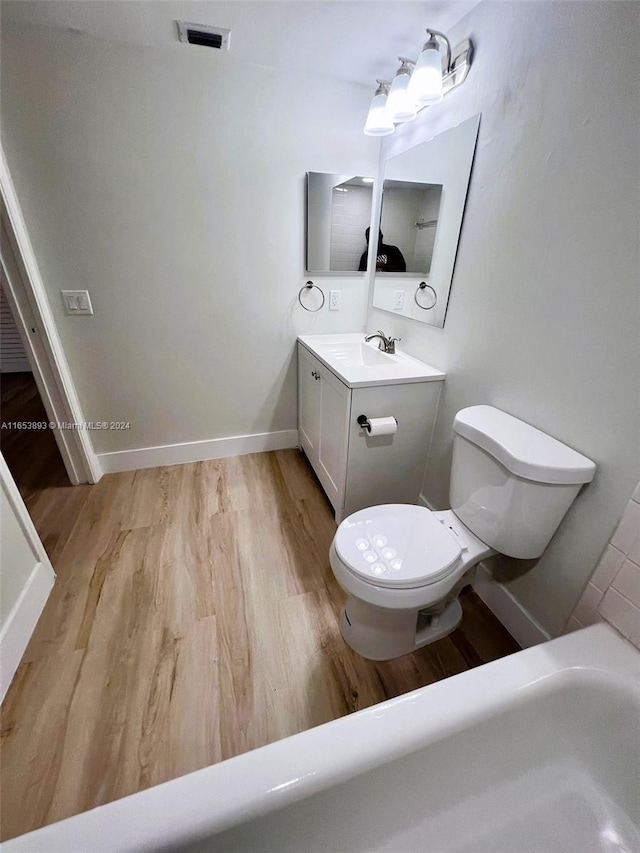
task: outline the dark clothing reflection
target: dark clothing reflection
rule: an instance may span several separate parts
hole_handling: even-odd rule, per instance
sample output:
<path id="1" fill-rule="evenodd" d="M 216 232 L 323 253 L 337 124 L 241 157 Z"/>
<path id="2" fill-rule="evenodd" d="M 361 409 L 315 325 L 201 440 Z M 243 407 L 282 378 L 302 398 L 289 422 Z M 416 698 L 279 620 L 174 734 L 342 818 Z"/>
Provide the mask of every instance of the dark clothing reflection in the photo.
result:
<path id="1" fill-rule="evenodd" d="M 376 271 L 399 272 L 406 272 L 406 262 L 401 251 L 397 246 L 386 244 L 383 241 L 383 234 L 379 230 L 379 238 L 376 259 Z M 367 264 L 368 248 L 361 256 L 359 266 L 359 271 L 367 271 Z M 367 228 L 365 233 L 367 248 L 369 244 L 370 228 Z"/>

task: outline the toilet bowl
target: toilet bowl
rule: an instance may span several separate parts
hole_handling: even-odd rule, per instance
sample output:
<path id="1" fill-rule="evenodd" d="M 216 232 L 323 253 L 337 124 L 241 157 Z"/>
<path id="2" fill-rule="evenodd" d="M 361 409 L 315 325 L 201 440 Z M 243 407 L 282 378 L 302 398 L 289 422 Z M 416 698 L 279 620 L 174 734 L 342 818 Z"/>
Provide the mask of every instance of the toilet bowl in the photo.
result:
<path id="1" fill-rule="evenodd" d="M 470 568 L 495 552 L 464 526 L 452 511 L 432 512 L 422 506 L 396 505 L 375 506 L 352 514 L 339 527 L 330 550 L 330 563 L 338 583 L 349 594 L 342 618 L 341 634 L 353 649 L 368 659 L 382 660 L 400 656 L 441 638 L 456 628 L 462 618 L 462 611 L 454 591 L 464 584 Z"/>
<path id="2" fill-rule="evenodd" d="M 330 563 L 337 581 L 348 596 L 342 617 L 341 632 L 346 642 L 363 657 L 375 660 L 388 660 L 414 651 L 454 631 L 463 616 L 457 595 L 468 582 L 471 570 L 482 560 L 496 552 L 527 559 L 540 556 L 581 487 L 594 477 L 595 463 L 537 429 L 490 406 L 474 406 L 459 412 L 454 422 L 454 449 L 450 487 L 451 510 L 434 512 L 420 506 L 394 504 L 375 506 L 355 512 L 340 523 L 330 549 Z"/>

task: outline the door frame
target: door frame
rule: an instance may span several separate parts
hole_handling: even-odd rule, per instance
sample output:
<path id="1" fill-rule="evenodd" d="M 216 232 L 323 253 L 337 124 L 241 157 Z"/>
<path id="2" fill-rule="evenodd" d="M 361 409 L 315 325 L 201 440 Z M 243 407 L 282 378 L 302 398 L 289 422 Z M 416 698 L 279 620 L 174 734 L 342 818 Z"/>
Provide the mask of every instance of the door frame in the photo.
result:
<path id="1" fill-rule="evenodd" d="M 85 420 L 51 309 L 2 146 L 0 144 L 0 260 L 5 286 L 5 292 L 24 345 L 43 404 L 50 422 L 73 424 L 85 424 Z M 52 430 L 71 484 L 98 483 L 103 473 L 88 432 L 84 428 Z"/>

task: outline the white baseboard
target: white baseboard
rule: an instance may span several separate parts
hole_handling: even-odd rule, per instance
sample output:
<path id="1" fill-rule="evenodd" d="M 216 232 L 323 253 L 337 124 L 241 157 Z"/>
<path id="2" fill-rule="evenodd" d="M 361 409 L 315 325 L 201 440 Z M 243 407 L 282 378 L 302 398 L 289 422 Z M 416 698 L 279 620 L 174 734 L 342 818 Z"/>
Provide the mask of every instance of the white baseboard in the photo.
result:
<path id="1" fill-rule="evenodd" d="M 551 640 L 551 636 L 523 606 L 518 602 L 510 591 L 502 584 L 495 581 L 484 565 L 480 563 L 477 567 L 472 585 L 475 591 L 503 625 L 516 640 L 523 649 Z"/>
<path id="2" fill-rule="evenodd" d="M 98 454 L 98 459 L 104 474 L 173 465 L 248 454 L 252 453 L 286 449 L 298 446 L 298 430 L 283 430 L 281 431 L 190 442 Z"/>
<path id="3" fill-rule="evenodd" d="M 0 702 L 4 698 L 51 591 L 56 577 L 50 567 L 42 563 L 38 563 L 31 573 L 17 601 L 9 614 L 0 634 Z"/>

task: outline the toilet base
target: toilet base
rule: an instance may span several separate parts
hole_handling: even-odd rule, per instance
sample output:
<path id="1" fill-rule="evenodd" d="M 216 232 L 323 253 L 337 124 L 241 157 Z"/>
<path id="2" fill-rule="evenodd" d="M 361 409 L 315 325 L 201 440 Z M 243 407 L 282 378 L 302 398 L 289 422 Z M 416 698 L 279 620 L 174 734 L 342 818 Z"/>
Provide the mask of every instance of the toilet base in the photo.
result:
<path id="1" fill-rule="evenodd" d="M 457 628 L 462 618 L 462 607 L 457 599 L 452 600 L 440 614 L 430 615 L 414 610 L 394 610 L 377 607 L 354 597 L 349 596 L 344 609 L 341 624 L 342 637 L 351 648 L 363 657 L 372 660 L 390 660 L 412 652 L 447 635 Z"/>

